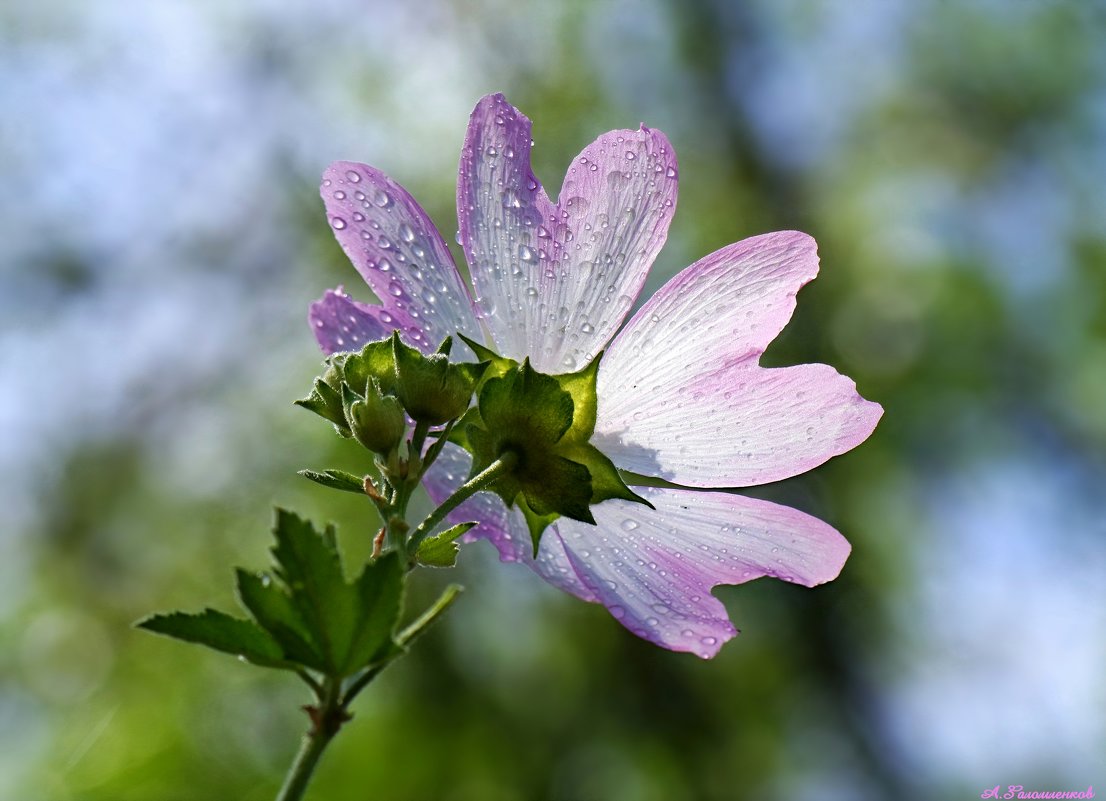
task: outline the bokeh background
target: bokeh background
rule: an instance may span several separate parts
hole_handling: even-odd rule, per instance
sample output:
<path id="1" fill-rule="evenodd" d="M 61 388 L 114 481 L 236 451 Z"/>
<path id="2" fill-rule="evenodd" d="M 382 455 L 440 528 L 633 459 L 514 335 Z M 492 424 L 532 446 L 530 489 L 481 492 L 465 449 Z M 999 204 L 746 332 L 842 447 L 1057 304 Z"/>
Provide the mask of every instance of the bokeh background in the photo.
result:
<path id="1" fill-rule="evenodd" d="M 717 591 L 743 633 L 712 662 L 658 650 L 626 633 L 600 608 L 563 596 L 481 544 L 463 549 L 459 576 L 469 589 L 447 620 L 357 702 L 356 718 L 327 754 L 310 797 L 335 801 L 586 801 L 970 799 L 996 784 L 1106 791 L 1106 5 L 1094 0 L 700 0 L 355 2 L 18 0 L 0 6 L 0 798 L 16 801 L 157 801 L 272 798 L 305 725 L 299 682 L 130 628 L 150 610 L 233 605 L 231 566 L 265 567 L 273 503 L 339 523 L 350 560 L 363 559 L 374 523 L 365 504 L 310 485 L 294 474 L 301 466 L 364 468 L 358 453 L 290 401 L 304 394 L 320 360 L 304 318 L 307 303 L 340 282 L 362 300 L 370 297 L 332 239 L 316 190 L 321 169 L 337 158 L 371 162 L 407 185 L 452 240 L 457 157 L 470 108 L 483 93 L 500 90 L 534 120 L 536 172 L 555 190 L 571 157 L 600 132 L 645 122 L 669 135 L 682 163 L 679 211 L 645 293 L 703 254 L 753 233 L 798 227 L 820 240 L 823 268 L 767 362 L 827 361 L 851 376 L 887 413 L 869 442 L 808 475 L 756 491 L 831 520 L 855 545 L 841 579 L 814 591 L 767 580 Z M 412 609 L 456 574 L 418 574 Z"/>

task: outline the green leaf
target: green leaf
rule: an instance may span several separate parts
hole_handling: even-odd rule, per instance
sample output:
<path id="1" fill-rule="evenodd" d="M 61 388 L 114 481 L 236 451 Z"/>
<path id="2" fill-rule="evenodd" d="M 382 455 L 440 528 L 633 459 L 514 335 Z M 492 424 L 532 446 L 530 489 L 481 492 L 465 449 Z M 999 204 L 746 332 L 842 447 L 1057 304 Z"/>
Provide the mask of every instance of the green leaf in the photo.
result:
<path id="1" fill-rule="evenodd" d="M 364 478 L 345 471 L 334 469 L 325 470 L 320 472 L 307 469 L 298 471 L 300 475 L 323 486 L 335 489 L 364 495 Z"/>
<path id="2" fill-rule="evenodd" d="M 213 609 L 206 609 L 197 615 L 178 612 L 154 615 L 139 622 L 138 627 L 149 631 L 192 643 L 200 644 L 219 651 L 240 656 L 257 665 L 286 669 L 295 669 L 285 659 L 280 645 L 265 631 L 253 622 L 233 617 Z"/>
<path id="3" fill-rule="evenodd" d="M 417 562 L 424 565 L 434 567 L 454 567 L 459 549 L 456 540 L 476 526 L 477 522 L 465 522 L 453 526 L 436 535 L 429 537 L 421 542 L 416 549 L 415 557 Z"/>
<path id="4" fill-rule="evenodd" d="M 342 670 L 343 675 L 349 675 L 374 662 L 386 657 L 395 648 L 394 635 L 401 609 L 405 571 L 399 553 L 391 552 L 367 564 L 360 576 L 350 589 L 356 597 L 358 605 L 358 614 L 351 641 L 351 648 Z"/>
<path id="5" fill-rule="evenodd" d="M 338 675 L 346 662 L 358 616 L 356 601 L 345 580 L 332 529 L 319 533 L 310 523 L 287 511 L 278 508 L 274 530 L 276 541 L 273 553 L 277 566 L 277 573 L 290 592 L 291 599 L 317 644 L 327 671 Z"/>
<path id="6" fill-rule="evenodd" d="M 239 569 L 236 571 L 238 596 L 241 603 L 251 614 L 257 623 L 277 641 L 287 659 L 317 670 L 326 671 L 326 661 L 301 614 L 289 594 L 263 574 L 258 574 Z"/>

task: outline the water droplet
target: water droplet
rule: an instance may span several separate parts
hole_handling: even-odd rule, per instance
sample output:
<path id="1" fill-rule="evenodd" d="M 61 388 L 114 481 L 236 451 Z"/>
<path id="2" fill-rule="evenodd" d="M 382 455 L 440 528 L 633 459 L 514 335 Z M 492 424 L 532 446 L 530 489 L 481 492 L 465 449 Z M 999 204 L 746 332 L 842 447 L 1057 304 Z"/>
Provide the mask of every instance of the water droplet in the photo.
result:
<path id="1" fill-rule="evenodd" d="M 426 303 L 431 305 L 435 305 L 437 301 L 437 297 L 431 290 L 427 289 L 422 292 L 422 297 Z"/>
<path id="2" fill-rule="evenodd" d="M 576 369 L 577 363 L 574 357 L 570 354 L 566 355 L 562 361 L 562 366 L 567 370 L 571 371 Z"/>
<path id="3" fill-rule="evenodd" d="M 714 637 L 709 636 L 701 638 L 701 642 L 705 645 L 714 645 L 717 643 L 717 639 Z"/>
<path id="4" fill-rule="evenodd" d="M 622 606 L 611 606 L 609 612 L 617 619 L 622 619 L 625 617 L 626 611 Z"/>
<path id="5" fill-rule="evenodd" d="M 494 157 L 498 156 L 498 151 L 493 145 L 489 145 L 486 149 L 486 154 L 490 157 Z"/>
<path id="6" fill-rule="evenodd" d="M 397 281 L 393 281 L 389 283 L 389 290 L 390 294 L 396 297 L 401 297 L 404 293 L 401 285 Z"/>
<path id="7" fill-rule="evenodd" d="M 526 295 L 530 298 L 536 298 L 539 294 L 538 290 L 534 287 L 529 287 L 526 291 Z"/>
<path id="8" fill-rule="evenodd" d="M 348 170 L 345 174 L 348 180 L 353 183 L 359 183 L 361 180 L 361 175 L 357 171 L 353 170 Z"/>
<path id="9" fill-rule="evenodd" d="M 385 236 L 382 235 L 378 237 L 378 243 L 381 249 L 389 250 L 392 246 L 391 241 Z"/>
<path id="10" fill-rule="evenodd" d="M 393 199 L 388 193 L 382 190 L 377 190 L 374 194 L 374 201 L 377 206 L 383 208 L 389 208 L 393 203 Z"/>
<path id="11" fill-rule="evenodd" d="M 362 222 L 365 220 L 365 216 L 359 212 L 354 212 L 352 216 L 354 221 L 358 222 Z"/>
<path id="12" fill-rule="evenodd" d="M 586 334 L 590 334 L 594 332 L 594 327 L 589 323 L 585 321 L 580 327 L 581 331 Z"/>
<path id="13" fill-rule="evenodd" d="M 667 177 L 671 178 L 675 178 L 677 174 L 676 170 L 672 167 L 668 167 L 665 173 Z"/>
<path id="14" fill-rule="evenodd" d="M 346 222 L 343 218 L 339 217 L 333 217 L 331 221 L 333 228 L 337 230 L 342 230 L 346 228 Z"/>
<path id="15" fill-rule="evenodd" d="M 382 257 L 377 264 L 378 269 L 383 272 L 388 272 L 392 270 L 392 266 L 388 259 Z"/>
<path id="16" fill-rule="evenodd" d="M 415 234 L 411 226 L 406 223 L 402 223 L 399 227 L 399 234 L 403 241 L 410 243 L 415 240 Z"/>
<path id="17" fill-rule="evenodd" d="M 626 531 L 632 531 L 638 528 L 639 524 L 635 521 L 631 519 L 627 518 L 621 524 L 621 528 Z"/>
<path id="18" fill-rule="evenodd" d="M 334 194 L 334 198 L 338 200 L 342 200 L 346 199 L 346 194 L 343 190 L 338 190 L 333 193 Z"/>
<path id="19" fill-rule="evenodd" d="M 626 151 L 625 156 L 627 160 L 633 160 L 636 158 L 636 154 L 632 151 Z"/>
<path id="20" fill-rule="evenodd" d="M 534 250 L 526 245 L 520 244 L 518 250 L 519 258 L 525 262 L 531 262 L 535 260 L 535 254 Z"/>

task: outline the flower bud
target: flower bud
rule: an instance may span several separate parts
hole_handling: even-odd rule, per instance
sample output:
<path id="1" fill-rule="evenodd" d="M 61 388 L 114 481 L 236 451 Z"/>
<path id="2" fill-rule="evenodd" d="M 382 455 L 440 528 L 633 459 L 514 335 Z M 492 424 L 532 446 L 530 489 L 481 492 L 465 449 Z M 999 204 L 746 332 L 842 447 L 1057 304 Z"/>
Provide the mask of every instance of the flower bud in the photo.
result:
<path id="1" fill-rule="evenodd" d="M 487 366 L 486 362 L 478 363 L 449 364 L 447 354 L 451 340 L 447 338 L 439 352 L 428 356 L 402 343 L 397 334 L 393 334 L 392 342 L 396 371 L 396 394 L 409 415 L 416 421 L 430 425 L 442 425 L 461 416 L 469 407 L 475 387 Z"/>
<path id="2" fill-rule="evenodd" d="M 406 433 L 406 422 L 403 409 L 396 397 L 384 394 L 376 380 L 370 378 L 367 383 L 365 398 L 359 398 L 347 389 L 346 396 L 346 417 L 354 437 L 365 447 L 374 452 L 385 455 L 396 449 Z"/>

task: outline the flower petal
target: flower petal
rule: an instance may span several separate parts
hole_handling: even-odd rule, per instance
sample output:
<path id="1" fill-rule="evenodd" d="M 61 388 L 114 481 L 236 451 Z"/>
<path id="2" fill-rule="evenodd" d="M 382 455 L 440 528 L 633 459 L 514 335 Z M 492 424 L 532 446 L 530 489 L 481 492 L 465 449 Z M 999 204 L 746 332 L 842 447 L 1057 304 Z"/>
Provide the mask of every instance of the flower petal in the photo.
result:
<path id="1" fill-rule="evenodd" d="M 833 527 L 798 510 L 729 493 L 639 487 L 638 491 L 656 507 L 655 511 L 641 505 L 622 501 L 605 502 L 593 508 L 597 527 L 568 520 L 557 521 L 557 533 L 578 576 L 622 625 L 641 637 L 671 650 L 692 652 L 705 659 L 714 656 L 724 642 L 737 634 L 722 603 L 710 593 L 718 584 L 738 584 L 767 575 L 810 587 L 834 579 L 839 573 L 852 547 Z"/>
<path id="2" fill-rule="evenodd" d="M 390 315 L 409 319 L 417 328 L 407 332 L 409 341 L 424 351 L 433 351 L 445 336 L 460 332 L 477 339 L 481 338 L 468 291 L 441 236 L 426 213 L 404 188 L 374 167 L 352 162 L 336 162 L 327 169 L 320 189 L 332 228 L 343 249 Z"/>
<path id="3" fill-rule="evenodd" d="M 390 337 L 393 330 L 398 329 L 410 335 L 423 332 L 421 328 L 407 315 L 397 311 L 393 314 L 381 306 L 360 303 L 345 295 L 340 287 L 335 290 L 327 290 L 322 299 L 310 304 L 309 321 L 320 347 L 327 355 L 342 351 L 359 350 L 365 343 Z"/>
<path id="4" fill-rule="evenodd" d="M 612 131 L 599 137 L 574 160 L 567 173 L 556 205 L 552 204 L 530 167 L 531 122 L 500 95 L 483 97 L 472 114 L 461 159 L 458 189 L 458 213 L 462 238 L 483 314 L 500 354 L 520 360 L 527 355 L 538 370 L 560 373 L 584 365 L 607 343 L 629 311 L 664 240 L 676 204 L 677 166 L 672 146 L 661 132 L 649 129 Z"/>
<path id="5" fill-rule="evenodd" d="M 855 383 L 824 364 L 771 369 L 758 366 L 759 356 L 791 317 L 798 289 L 816 275 L 818 267 L 815 240 L 795 231 L 753 237 L 723 249 L 690 266 L 660 289 L 639 311 L 610 346 L 601 365 L 598 380 L 599 405 L 595 442 L 620 468 L 699 487 L 750 486 L 798 475 L 861 443 L 872 433 L 883 409 L 857 395 Z"/>
<path id="6" fill-rule="evenodd" d="M 468 542 L 480 539 L 488 540 L 499 550 L 501 562 L 520 562 L 532 569 L 553 586 L 587 601 L 597 601 L 595 595 L 583 585 L 569 563 L 563 547 L 555 536 L 543 538 L 538 558 L 534 558 L 531 538 L 524 517 L 518 509 L 508 509 L 498 496 L 490 492 L 479 492 L 464 502 L 446 518 L 451 525 L 476 520 L 480 524 L 465 535 L 464 541 Z M 424 477 L 423 483 L 435 504 L 439 504 L 467 479 L 471 466 L 471 456 L 458 446 L 448 444 Z"/>

